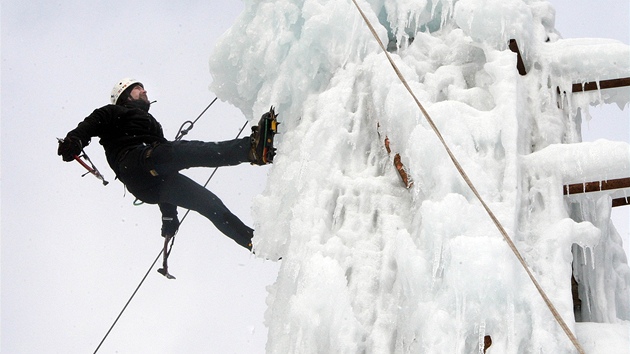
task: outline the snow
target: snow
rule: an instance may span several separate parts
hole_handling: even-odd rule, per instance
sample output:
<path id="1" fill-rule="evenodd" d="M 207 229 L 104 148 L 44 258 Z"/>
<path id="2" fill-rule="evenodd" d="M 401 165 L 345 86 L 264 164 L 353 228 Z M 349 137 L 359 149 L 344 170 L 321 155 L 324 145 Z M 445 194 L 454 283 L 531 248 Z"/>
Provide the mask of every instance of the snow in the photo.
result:
<path id="1" fill-rule="evenodd" d="M 493 338 L 488 353 L 571 353 L 576 351 L 474 195 L 461 178 L 427 122 L 396 75 L 350 0 L 280 0 L 276 1 L 245 1 L 245 10 L 220 41 L 210 61 L 214 92 L 240 109 L 252 121 L 274 104 L 282 123 L 277 142 L 278 151 L 264 192 L 254 200 L 256 256 L 283 259 L 276 282 L 268 288 L 266 323 L 268 331 L 267 353 L 317 353 L 388 352 L 459 353 L 483 352 L 485 335 Z M 475 186 L 509 234 L 557 310 L 587 352 L 630 353 L 630 270 L 618 233 L 610 221 L 610 201 L 619 191 L 563 196 L 562 184 L 630 177 L 630 153 L 628 143 L 611 141 L 581 142 L 580 123 L 591 105 L 613 102 L 626 109 L 630 100 L 629 88 L 571 93 L 571 84 L 630 76 L 629 46 L 608 39 L 565 40 L 554 30 L 554 9 L 544 0 L 480 0 L 408 1 L 374 0 L 358 1 L 399 68 Z M 415 186 L 405 189 L 383 143 L 387 136 L 393 153 L 398 153 Z M 506 47 L 509 39 L 517 39 L 528 73 L 521 77 L 516 69 L 517 56 Z M 578 283 L 581 308 L 574 313 L 571 283 L 572 273 Z"/>

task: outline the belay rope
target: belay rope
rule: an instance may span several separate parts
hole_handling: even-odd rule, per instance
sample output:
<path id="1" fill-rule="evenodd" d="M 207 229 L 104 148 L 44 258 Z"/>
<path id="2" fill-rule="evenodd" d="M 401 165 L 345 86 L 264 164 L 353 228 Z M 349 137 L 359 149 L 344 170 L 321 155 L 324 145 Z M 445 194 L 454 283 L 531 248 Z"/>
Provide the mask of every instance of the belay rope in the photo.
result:
<path id="1" fill-rule="evenodd" d="M 168 269 L 167 260 L 174 243 L 174 236 L 165 239 L 164 246 L 160 251 L 155 259 L 148 269 L 139 283 L 102 339 L 93 353 L 96 354 L 132 300 L 160 258 L 163 257 L 163 267 L 157 271 L 169 278 L 173 277 L 168 274 Z M 193 128 L 195 124 L 217 99 L 216 97 L 201 113 L 194 121 L 188 121 L 184 122 L 177 133 L 176 140 L 180 140 L 185 135 Z M 205 188 L 208 184 L 215 174 L 219 167 L 215 167 L 212 173 L 203 186 Z M 240 137 L 248 122 L 246 121 L 237 134 L 236 139 Z M 183 223 L 190 211 L 188 209 L 180 221 L 180 225 Z M 167 246 L 170 240 L 170 246 L 167 252 Z M 183 126 L 187 126 L 185 130 Z"/>
<path id="2" fill-rule="evenodd" d="M 498 219 L 487 205 L 452 152 L 442 136 L 439 130 L 428 113 L 418 99 L 399 70 L 377 34 L 373 26 L 358 4 L 356 0 L 352 0 L 358 11 L 374 37 L 385 54 L 388 60 L 401 82 L 412 97 L 441 143 L 461 176 L 479 201 L 513 252 L 524 269 L 555 319 L 580 354 L 585 354 L 584 350 L 581 346 L 577 339 L 561 316 L 536 279 L 521 254 L 516 247 L 514 243 Z"/>

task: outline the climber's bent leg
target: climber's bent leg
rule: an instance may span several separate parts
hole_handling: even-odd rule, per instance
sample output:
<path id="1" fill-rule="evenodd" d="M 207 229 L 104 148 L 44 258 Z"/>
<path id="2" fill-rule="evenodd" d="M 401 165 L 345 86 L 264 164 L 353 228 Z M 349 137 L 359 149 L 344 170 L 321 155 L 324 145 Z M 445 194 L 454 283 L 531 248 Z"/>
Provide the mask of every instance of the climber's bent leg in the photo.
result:
<path id="1" fill-rule="evenodd" d="M 221 200 L 216 195 L 187 177 L 178 173 L 163 177 L 163 182 L 160 189 L 160 202 L 173 204 L 188 209 L 196 211 L 207 218 L 224 234 L 240 245 L 251 250 L 251 239 L 253 236 L 253 230 L 247 226 L 225 206 Z"/>

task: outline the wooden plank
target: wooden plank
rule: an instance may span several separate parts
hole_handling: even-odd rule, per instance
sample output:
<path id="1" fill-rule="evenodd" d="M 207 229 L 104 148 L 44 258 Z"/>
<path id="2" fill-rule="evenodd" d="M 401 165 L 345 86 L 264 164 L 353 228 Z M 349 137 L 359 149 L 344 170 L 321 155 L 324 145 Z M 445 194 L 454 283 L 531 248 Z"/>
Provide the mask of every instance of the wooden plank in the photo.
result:
<path id="1" fill-rule="evenodd" d="M 515 39 L 510 39 L 509 42 L 509 49 L 513 52 L 517 54 L 517 69 L 519 73 L 521 76 L 525 76 L 527 74 L 523 59 Z"/>
<path id="2" fill-rule="evenodd" d="M 626 197 L 622 198 L 616 198 L 612 200 L 612 207 L 617 207 L 621 206 L 630 205 L 630 197 Z"/>
<path id="3" fill-rule="evenodd" d="M 607 89 L 621 87 L 630 86 L 630 76 L 625 78 L 612 79 L 606 80 L 602 80 L 598 82 L 594 82 L 576 83 L 572 85 L 572 92 L 578 92 L 591 91 L 601 89 Z"/>
<path id="4" fill-rule="evenodd" d="M 564 195 L 569 195 L 581 193 L 595 192 L 607 190 L 619 189 L 626 188 L 630 188 L 630 178 L 623 178 L 619 179 L 614 179 L 602 181 L 598 181 L 565 185 L 563 187 L 563 191 Z"/>

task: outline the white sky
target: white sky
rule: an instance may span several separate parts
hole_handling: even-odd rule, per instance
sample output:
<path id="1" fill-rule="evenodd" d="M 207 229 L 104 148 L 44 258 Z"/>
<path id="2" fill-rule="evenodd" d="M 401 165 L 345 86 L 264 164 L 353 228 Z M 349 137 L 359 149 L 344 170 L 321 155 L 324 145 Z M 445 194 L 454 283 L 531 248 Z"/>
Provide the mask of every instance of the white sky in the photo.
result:
<path id="1" fill-rule="evenodd" d="M 92 176 L 80 177 L 85 171 L 76 163 L 63 163 L 56 153 L 56 137 L 61 137 L 94 109 L 108 103 L 109 91 L 116 80 L 129 75 L 143 81 L 151 99 L 159 101 L 150 110 L 162 124 L 168 137 L 174 137 L 182 121 L 194 119 L 215 96 L 206 89 L 211 81 L 207 63 L 216 40 L 231 24 L 244 5 L 237 1 L 187 1 L 185 6 L 173 1 L 57 1 L 2 1 L 1 136 L 2 264 L 1 351 L 5 353 L 86 353 L 94 350 L 162 247 L 159 212 L 155 206 L 132 207 L 133 198 L 112 175 L 96 138 L 87 151 L 111 184 L 105 188 Z M 263 353 L 267 334 L 263 322 L 267 284 L 274 282 L 279 264 L 256 259 L 217 231 L 206 219 L 193 212 L 182 226 L 171 259 L 171 271 L 179 279 L 169 282 L 153 270 L 99 352 L 142 353 L 180 352 Z M 553 0 L 557 13 L 557 28 L 565 38 L 588 37 L 614 38 L 629 44 L 630 5 L 627 0 L 588 1 L 582 0 Z M 245 222 L 253 226 L 250 211 L 251 199 L 263 189 L 267 168 L 247 165 L 220 169 L 209 186 Z M 207 112 L 187 138 L 211 141 L 233 139 L 246 117 L 227 104 L 218 102 Z M 593 138 L 629 141 L 629 111 L 611 107 L 593 118 L 587 129 Z M 207 168 L 186 172 L 202 184 L 211 172 Z M 615 215 L 627 223 L 629 206 Z"/>

